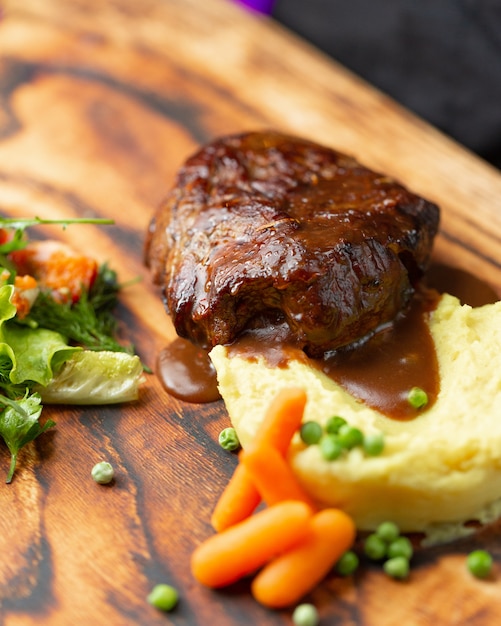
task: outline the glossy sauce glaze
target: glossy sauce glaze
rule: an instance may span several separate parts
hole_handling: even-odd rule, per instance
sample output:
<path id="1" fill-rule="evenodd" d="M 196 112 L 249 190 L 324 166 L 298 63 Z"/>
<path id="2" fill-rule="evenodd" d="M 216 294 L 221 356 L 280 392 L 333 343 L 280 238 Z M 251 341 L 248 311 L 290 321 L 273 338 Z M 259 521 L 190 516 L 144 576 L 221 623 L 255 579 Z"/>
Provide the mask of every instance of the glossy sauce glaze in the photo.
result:
<path id="1" fill-rule="evenodd" d="M 263 331 L 250 331 L 244 334 L 241 339 L 229 346 L 229 355 L 256 361 L 263 357 L 270 367 L 286 367 L 290 359 L 298 360 L 318 369 L 340 385 L 356 398 L 373 408 L 394 419 L 411 419 L 419 413 L 408 402 L 409 391 L 415 386 L 425 390 L 428 396 L 428 408 L 436 399 L 440 387 L 437 361 L 433 341 L 425 319 L 438 301 L 438 294 L 434 291 L 421 294 L 413 299 L 411 306 L 405 315 L 400 315 L 394 323 L 388 324 L 359 345 L 325 355 L 322 359 L 309 359 L 302 351 L 275 339 L 272 330 L 265 335 Z"/>
<path id="2" fill-rule="evenodd" d="M 316 363 L 317 367 L 334 380 L 353 396 L 372 408 L 393 419 L 412 419 L 421 411 L 413 407 L 408 400 L 410 390 L 415 386 L 426 392 L 428 398 L 427 409 L 435 403 L 440 387 L 440 377 L 434 344 L 427 322 L 427 317 L 438 301 L 438 294 L 432 292 L 428 295 L 421 294 L 414 298 L 409 311 L 394 322 L 381 329 L 371 338 L 361 345 L 345 352 L 332 355 Z"/>
<path id="3" fill-rule="evenodd" d="M 438 394 L 440 383 L 435 350 L 426 319 L 436 304 L 439 293 L 447 292 L 457 296 L 462 303 L 478 306 L 497 301 L 500 297 L 488 284 L 461 270 L 436 265 L 430 273 L 426 282 L 431 289 L 423 289 L 413 300 L 412 305 L 405 315 L 400 315 L 395 322 L 382 328 L 370 339 L 353 348 L 328 354 L 321 359 L 309 359 L 303 351 L 283 340 L 288 334 L 286 329 L 278 324 L 264 329 L 248 331 L 229 347 L 229 357 L 238 356 L 253 360 L 263 357 L 271 367 L 285 367 L 291 359 L 299 360 L 321 370 L 362 402 L 394 419 L 411 419 L 420 413 L 407 402 L 408 391 L 413 387 L 421 387 L 428 395 L 428 407 L 432 405 Z M 166 390 L 172 395 L 185 401 L 199 403 L 216 401 L 220 397 L 217 387 L 216 373 L 206 351 L 181 338 L 177 339 L 160 353 L 158 360 L 158 374 Z"/>
<path id="4" fill-rule="evenodd" d="M 289 340 L 304 348 L 308 355 L 320 357 L 326 352 L 354 342 L 391 320 L 409 304 L 416 283 L 426 269 L 439 218 L 438 206 L 418 196 L 390 178 L 370 170 L 348 156 L 315 143 L 273 131 L 244 133 L 223 137 L 202 147 L 183 164 L 176 178 L 176 184 L 151 221 L 144 253 L 155 283 L 160 286 L 176 333 L 200 346 L 229 345 L 258 319 L 269 321 L 278 312 L 288 324 Z"/>

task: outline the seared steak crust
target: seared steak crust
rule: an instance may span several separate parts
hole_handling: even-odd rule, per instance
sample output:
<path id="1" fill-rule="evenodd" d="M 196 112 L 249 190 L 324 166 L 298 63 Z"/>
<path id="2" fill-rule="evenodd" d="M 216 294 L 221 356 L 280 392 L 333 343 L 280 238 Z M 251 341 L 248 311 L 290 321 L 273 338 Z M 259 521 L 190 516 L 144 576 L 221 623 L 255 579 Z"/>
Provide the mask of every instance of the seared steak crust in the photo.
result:
<path id="1" fill-rule="evenodd" d="M 177 182 L 152 220 L 146 243 L 146 261 L 152 271 L 154 281 L 162 286 L 166 305 L 178 334 L 204 347 L 231 343 L 247 328 L 281 322 L 291 339 L 313 357 L 355 342 L 391 320 L 408 305 L 416 283 L 427 266 L 439 219 L 439 208 L 385 176 L 372 172 L 350 157 L 309 141 L 273 132 L 254 132 L 217 139 L 189 158 L 178 173 Z"/>

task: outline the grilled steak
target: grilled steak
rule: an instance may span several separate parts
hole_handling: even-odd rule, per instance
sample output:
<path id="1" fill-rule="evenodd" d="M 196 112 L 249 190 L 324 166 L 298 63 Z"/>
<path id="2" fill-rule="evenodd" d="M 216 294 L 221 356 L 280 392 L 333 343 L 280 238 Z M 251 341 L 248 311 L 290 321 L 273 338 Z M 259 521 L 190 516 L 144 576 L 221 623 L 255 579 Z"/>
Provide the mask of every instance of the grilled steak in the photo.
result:
<path id="1" fill-rule="evenodd" d="M 351 157 L 309 141 L 275 132 L 253 132 L 221 138 L 201 148 L 179 171 L 176 184 L 151 222 L 146 244 L 146 258 L 155 282 L 162 286 L 166 305 L 178 334 L 203 347 L 232 343 L 245 329 L 274 324 L 286 329 L 286 337 L 314 357 L 360 340 L 385 323 L 392 321 L 409 303 L 417 283 L 426 268 L 439 221 L 439 208 L 385 176 L 368 170 Z"/>

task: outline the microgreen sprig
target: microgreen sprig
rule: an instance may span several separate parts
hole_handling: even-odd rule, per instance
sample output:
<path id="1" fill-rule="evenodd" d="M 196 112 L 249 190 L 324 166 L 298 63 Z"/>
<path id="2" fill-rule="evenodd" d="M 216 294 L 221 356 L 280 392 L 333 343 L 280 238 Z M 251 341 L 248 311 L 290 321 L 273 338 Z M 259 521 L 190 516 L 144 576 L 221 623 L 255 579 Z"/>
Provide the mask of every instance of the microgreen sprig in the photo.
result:
<path id="1" fill-rule="evenodd" d="M 68 225 L 77 224 L 92 224 L 107 225 L 115 223 L 112 219 L 104 218 L 81 218 L 59 219 L 46 219 L 37 217 L 29 218 L 10 218 L 0 217 L 0 228 L 12 229 L 18 231 L 25 232 L 23 231 L 30 227 L 40 225 L 61 225 L 65 229 Z"/>
<path id="2" fill-rule="evenodd" d="M 55 422 L 51 420 L 47 420 L 44 424 L 40 424 L 39 419 L 42 410 L 40 395 L 35 393 L 30 395 L 27 390 L 23 399 L 19 400 L 12 400 L 6 396 L 0 395 L 0 404 L 4 407 L 1 413 L 2 418 L 0 421 L 0 435 L 5 442 L 11 455 L 11 460 L 6 482 L 10 483 L 13 477 L 17 461 L 18 453 L 20 449 L 50 428 L 54 426 Z"/>
<path id="3" fill-rule="evenodd" d="M 14 232 L 7 240 L 0 244 L 0 266 L 5 268 L 14 273 L 15 269 L 7 257 L 11 252 L 24 249 L 30 241 L 24 237 L 24 232 L 27 228 L 39 225 L 61 225 L 64 230 L 67 226 L 75 224 L 90 224 L 107 225 L 114 224 L 114 220 L 105 218 L 83 218 L 61 219 L 46 219 L 37 217 L 31 218 L 12 218 L 0 217 L 0 229 L 8 230 Z"/>

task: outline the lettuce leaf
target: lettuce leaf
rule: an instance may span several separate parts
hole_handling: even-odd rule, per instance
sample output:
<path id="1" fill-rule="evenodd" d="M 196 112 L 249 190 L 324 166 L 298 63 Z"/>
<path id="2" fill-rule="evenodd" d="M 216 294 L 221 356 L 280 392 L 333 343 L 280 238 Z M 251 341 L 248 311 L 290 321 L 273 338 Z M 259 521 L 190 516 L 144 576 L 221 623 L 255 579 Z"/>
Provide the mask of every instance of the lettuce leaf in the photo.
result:
<path id="1" fill-rule="evenodd" d="M 0 326 L 0 352 L 3 343 L 10 348 L 12 356 L 12 369 L 10 373 L 10 381 L 14 384 L 20 384 L 28 381 L 42 385 L 48 385 L 64 362 L 68 359 L 77 351 L 81 351 L 81 348 L 68 346 L 65 338 L 57 332 L 41 328 L 34 329 L 16 324 L 7 322 Z"/>
<path id="2" fill-rule="evenodd" d="M 103 405 L 130 402 L 138 399 L 140 385 L 143 380 L 143 366 L 140 357 L 123 352 L 83 350 L 74 354 L 65 363 L 57 375 L 46 386 L 35 386 L 36 390 L 41 396 L 44 403 L 57 404 Z"/>
<path id="3" fill-rule="evenodd" d="M 16 314 L 16 307 L 10 302 L 15 289 L 11 284 L 0 286 L 0 387 L 4 394 L 0 396 L 0 435 L 5 442 L 11 454 L 11 462 L 7 482 L 11 481 L 15 469 L 18 451 L 26 444 L 55 424 L 50 419 L 42 426 L 39 421 L 42 409 L 40 393 L 32 393 L 34 384 L 45 386 L 51 382 L 66 360 L 82 349 L 68 346 L 65 337 L 58 333 L 50 330 L 19 325 L 13 321 Z"/>

